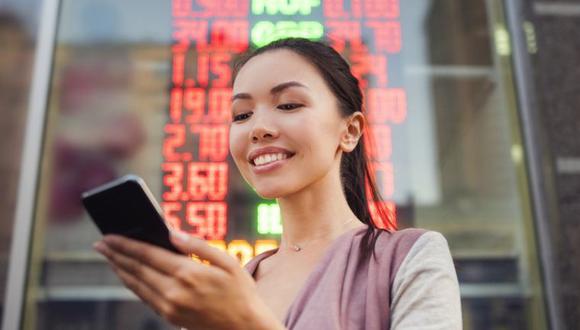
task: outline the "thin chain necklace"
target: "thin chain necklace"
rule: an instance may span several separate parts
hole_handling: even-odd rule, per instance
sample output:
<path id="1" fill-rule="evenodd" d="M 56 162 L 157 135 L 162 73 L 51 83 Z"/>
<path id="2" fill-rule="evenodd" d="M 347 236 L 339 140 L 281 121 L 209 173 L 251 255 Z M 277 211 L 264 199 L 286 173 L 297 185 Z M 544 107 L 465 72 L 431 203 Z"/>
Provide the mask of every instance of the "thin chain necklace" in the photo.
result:
<path id="1" fill-rule="evenodd" d="M 323 237 L 323 235 L 321 235 L 321 236 L 313 238 L 302 244 L 298 244 L 294 243 L 295 244 L 289 244 L 291 249 L 297 252 L 299 252 L 301 251 L 313 241 L 315 240 Z M 353 221 L 353 219 L 349 219 L 349 220 L 345 222 L 341 225 L 341 229 L 342 228 L 347 224 L 352 221 Z"/>

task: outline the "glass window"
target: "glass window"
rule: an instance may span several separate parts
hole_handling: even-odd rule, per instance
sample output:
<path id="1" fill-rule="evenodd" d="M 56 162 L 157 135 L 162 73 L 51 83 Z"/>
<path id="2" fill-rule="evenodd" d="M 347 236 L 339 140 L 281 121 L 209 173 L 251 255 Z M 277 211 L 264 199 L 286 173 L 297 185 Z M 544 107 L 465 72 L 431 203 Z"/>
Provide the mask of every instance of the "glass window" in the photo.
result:
<path id="1" fill-rule="evenodd" d="M 34 0 L 25 1 L 3 1 L 0 7 L 0 133 L 0 186 L 2 190 L 0 201 L 0 252 L 0 324 L 3 320 L 9 261 L 16 208 L 22 151 L 24 142 L 24 133 L 27 116 L 33 61 L 36 44 L 36 37 L 34 33 L 38 18 L 38 11 L 34 7 L 38 1 Z"/>
<path id="2" fill-rule="evenodd" d="M 240 176 L 227 151 L 231 64 L 240 52 L 284 36 L 325 37 L 348 59 L 362 84 L 375 145 L 371 153 L 382 195 L 401 227 L 416 226 L 440 231 L 448 238 L 461 281 L 465 329 L 544 328 L 545 321 L 524 164 L 511 76 L 509 42 L 499 1 L 337 1 L 252 1 L 200 2 L 189 0 L 157 1 L 111 1 L 66 0 L 61 3 L 52 78 L 47 108 L 48 118 L 39 189 L 25 317 L 26 328 L 155 329 L 169 326 L 124 289 L 101 257 L 92 251 L 92 243 L 100 236 L 79 203 L 80 192 L 128 172 L 142 176 L 164 208 L 167 223 L 205 239 L 245 261 L 258 253 L 276 246 L 281 229 L 276 201 L 260 199 Z"/>

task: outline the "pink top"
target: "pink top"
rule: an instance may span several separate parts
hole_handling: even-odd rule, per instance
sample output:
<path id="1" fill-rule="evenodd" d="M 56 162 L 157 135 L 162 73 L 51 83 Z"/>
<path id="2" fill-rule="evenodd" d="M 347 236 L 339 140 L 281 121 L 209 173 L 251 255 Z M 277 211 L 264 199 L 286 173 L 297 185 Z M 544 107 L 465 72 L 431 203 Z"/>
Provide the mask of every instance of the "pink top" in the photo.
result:
<path id="1" fill-rule="evenodd" d="M 412 329 L 422 325 L 429 325 L 429 329 L 461 329 L 461 317 L 459 293 L 456 275 L 446 242 L 441 234 L 423 229 L 410 228 L 390 233 L 382 230 L 376 242 L 376 257 L 366 261 L 357 268 L 357 263 L 360 258 L 359 245 L 367 227 L 360 227 L 348 231 L 337 238 L 330 246 L 308 277 L 288 310 L 284 324 L 289 329 L 315 329 L 319 330 L 334 329 L 394 329 L 393 320 L 398 325 L 397 329 Z M 273 249 L 257 255 L 244 266 L 253 277 L 260 261 L 274 254 L 278 249 Z M 402 272 L 405 276 L 396 276 L 405 260 L 408 265 Z M 395 317 L 393 308 L 394 299 L 401 313 Z M 425 237 L 422 243 L 416 244 L 421 236 Z M 413 257 L 406 258 L 414 247 Z M 436 320 L 445 317 L 441 322 Z"/>

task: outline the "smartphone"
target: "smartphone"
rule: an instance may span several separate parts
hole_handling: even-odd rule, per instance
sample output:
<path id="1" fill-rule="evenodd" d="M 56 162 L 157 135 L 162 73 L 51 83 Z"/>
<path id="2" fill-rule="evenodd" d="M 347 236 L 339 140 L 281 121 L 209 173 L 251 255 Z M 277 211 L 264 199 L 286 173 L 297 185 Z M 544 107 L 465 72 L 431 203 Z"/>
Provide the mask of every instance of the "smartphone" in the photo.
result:
<path id="1" fill-rule="evenodd" d="M 169 230 L 163 218 L 161 209 L 142 178 L 132 173 L 82 193 L 82 203 L 92 219 L 102 234 L 117 234 L 149 243 L 179 254 L 183 254 L 171 243 Z"/>

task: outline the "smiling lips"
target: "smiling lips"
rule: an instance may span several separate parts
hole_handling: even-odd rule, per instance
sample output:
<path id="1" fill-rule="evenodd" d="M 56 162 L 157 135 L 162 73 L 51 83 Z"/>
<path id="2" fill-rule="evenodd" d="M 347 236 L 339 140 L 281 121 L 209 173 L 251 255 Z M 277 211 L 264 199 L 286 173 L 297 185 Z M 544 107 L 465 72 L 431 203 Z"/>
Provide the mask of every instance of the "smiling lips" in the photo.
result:
<path id="1" fill-rule="evenodd" d="M 293 157 L 294 153 L 282 148 L 276 147 L 267 147 L 255 150 L 250 153 L 248 159 L 255 173 L 260 174 L 272 170 L 281 166 L 287 162 L 289 158 Z"/>
<path id="2" fill-rule="evenodd" d="M 269 154 L 261 155 L 257 157 L 253 160 L 253 164 L 256 166 L 262 166 L 270 163 L 288 158 L 288 155 L 283 153 L 279 153 L 275 154 Z"/>

